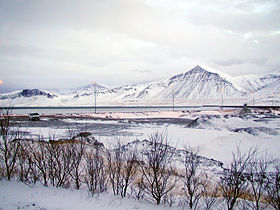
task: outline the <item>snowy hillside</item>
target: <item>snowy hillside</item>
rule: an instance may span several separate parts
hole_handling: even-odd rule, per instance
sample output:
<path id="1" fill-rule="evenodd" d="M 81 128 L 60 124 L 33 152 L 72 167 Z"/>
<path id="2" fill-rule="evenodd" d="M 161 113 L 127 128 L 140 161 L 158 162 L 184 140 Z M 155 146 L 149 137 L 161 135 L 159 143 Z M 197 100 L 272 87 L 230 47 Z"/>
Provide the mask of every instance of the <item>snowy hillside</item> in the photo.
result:
<path id="1" fill-rule="evenodd" d="M 215 104 L 223 98 L 226 104 L 242 104 L 250 101 L 251 94 L 254 92 L 261 100 L 257 100 L 261 104 L 266 101 L 265 99 L 274 94 L 276 98 L 279 91 L 280 72 L 271 73 L 266 75 L 246 75 L 234 77 L 207 67 L 196 66 L 188 72 L 176 75 L 166 80 L 144 83 L 136 85 L 127 85 L 111 89 L 109 89 L 99 84 L 92 84 L 75 90 L 67 94 L 56 94 L 36 89 L 35 90 L 25 90 L 20 92 L 5 94 L 1 94 L 2 103 L 14 104 L 16 106 L 92 106 L 94 99 L 94 92 L 97 92 L 97 106 L 105 105 L 171 105 L 172 99 L 176 100 L 176 105 L 206 103 L 211 104 Z M 27 91 L 30 94 L 22 94 Z"/>
<path id="2" fill-rule="evenodd" d="M 280 95 L 280 77 L 272 83 L 266 86 L 257 92 L 259 95 L 266 96 L 264 95 L 269 96 L 273 96 Z"/>
<path id="3" fill-rule="evenodd" d="M 97 84 L 91 84 L 84 87 L 79 88 L 74 90 L 73 92 L 72 90 L 72 94 L 76 95 L 73 97 L 77 98 L 81 96 L 93 95 L 95 91 L 98 92 L 102 92 L 106 90 L 107 90 L 109 89 L 101 85 L 96 83 Z"/>
<path id="4" fill-rule="evenodd" d="M 197 66 L 189 71 L 183 74 L 179 74 L 174 76 L 167 80 L 148 83 L 132 86 L 125 86 L 118 88 L 113 89 L 101 94 L 102 95 L 108 95 L 112 98 L 115 98 L 119 100 L 161 100 L 170 99 L 173 97 L 177 99 L 205 99 L 220 98 L 222 94 L 227 97 L 241 97 L 245 95 L 245 93 L 238 90 L 233 84 L 226 80 L 218 74 L 210 72 L 205 70 L 199 66 Z"/>
<path id="5" fill-rule="evenodd" d="M 25 89 L 21 91 L 15 91 L 11 93 L 7 94 L 2 94 L 1 98 L 2 100 L 9 99 L 14 99 L 20 97 L 25 97 L 27 98 L 39 96 L 43 96 L 47 98 L 52 98 L 57 97 L 57 95 L 48 91 L 41 90 L 37 89 Z"/>
<path id="6" fill-rule="evenodd" d="M 261 88 L 265 88 L 271 84 L 277 81 L 279 82 L 280 78 L 280 72 L 273 72 L 275 73 L 271 73 L 264 75 L 247 75 L 235 77 L 235 81 L 237 82 L 239 86 L 243 87 L 244 89 L 250 92 L 254 92 L 263 89 Z"/>
<path id="7" fill-rule="evenodd" d="M 184 74 L 177 75 L 169 79 L 168 84 L 168 88 L 163 94 L 164 97 L 171 97 L 173 93 L 176 98 L 198 99 L 207 98 L 219 98 L 222 94 L 226 97 L 242 97 L 245 93 L 238 90 L 233 84 L 222 77 L 218 74 L 207 71 L 199 66 L 196 66 L 195 68 L 189 71 Z"/>

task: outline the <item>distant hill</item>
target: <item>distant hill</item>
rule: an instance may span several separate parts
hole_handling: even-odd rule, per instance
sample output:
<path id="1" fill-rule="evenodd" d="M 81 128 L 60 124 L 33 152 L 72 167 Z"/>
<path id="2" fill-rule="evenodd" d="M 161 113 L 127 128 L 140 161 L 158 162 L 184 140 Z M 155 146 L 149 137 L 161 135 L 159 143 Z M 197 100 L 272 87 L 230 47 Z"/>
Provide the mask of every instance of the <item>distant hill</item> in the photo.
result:
<path id="1" fill-rule="evenodd" d="M 100 84 L 92 84 L 76 89 L 65 94 L 60 94 L 37 89 L 28 89 L 0 95 L 2 102 L 12 103 L 16 106 L 34 105 L 43 106 L 68 106 L 93 105 L 94 92 L 96 92 L 98 103 L 97 105 L 128 105 L 132 104 L 145 105 L 156 105 L 169 103 L 173 99 L 184 104 L 186 100 L 193 103 L 197 103 L 203 100 L 211 100 L 215 103 L 222 98 L 228 99 L 233 103 L 241 103 L 249 101 L 252 94 L 261 98 L 275 97 L 279 97 L 280 89 L 280 73 L 276 72 L 263 75 L 246 75 L 234 77 L 218 71 L 214 69 L 205 69 L 208 67 L 195 66 L 194 68 L 184 73 L 179 74 L 165 80 L 143 83 L 135 85 L 127 85 L 110 89 Z"/>

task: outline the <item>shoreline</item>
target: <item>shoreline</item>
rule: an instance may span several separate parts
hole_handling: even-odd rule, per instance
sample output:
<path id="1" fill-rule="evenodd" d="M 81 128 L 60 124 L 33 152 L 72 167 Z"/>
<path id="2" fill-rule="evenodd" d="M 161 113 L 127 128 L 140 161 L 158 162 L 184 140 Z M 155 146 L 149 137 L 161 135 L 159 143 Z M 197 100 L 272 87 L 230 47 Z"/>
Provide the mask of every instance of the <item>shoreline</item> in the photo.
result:
<path id="1" fill-rule="evenodd" d="M 132 119 L 193 119 L 199 116 L 204 115 L 218 115 L 222 116 L 227 115 L 238 115 L 241 109 L 228 109 L 220 110 L 216 109 L 218 110 L 208 110 L 178 111 L 149 111 L 127 112 L 106 112 L 94 113 L 90 112 L 86 113 L 65 113 L 41 114 L 39 113 L 41 117 L 49 117 L 68 118 L 79 118 L 92 119 L 109 120 Z M 26 114 L 13 114 L 9 116 L 16 117 L 28 117 L 28 115 Z"/>

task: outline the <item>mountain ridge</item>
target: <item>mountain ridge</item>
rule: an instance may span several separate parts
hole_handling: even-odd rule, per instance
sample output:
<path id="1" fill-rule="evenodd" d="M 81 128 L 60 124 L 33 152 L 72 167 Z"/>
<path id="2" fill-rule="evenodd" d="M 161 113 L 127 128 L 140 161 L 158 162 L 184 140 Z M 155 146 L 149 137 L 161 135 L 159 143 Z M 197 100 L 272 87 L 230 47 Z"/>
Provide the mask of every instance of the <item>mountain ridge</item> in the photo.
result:
<path id="1" fill-rule="evenodd" d="M 44 105 L 49 103 L 57 105 L 63 104 L 70 105 L 88 105 L 92 104 L 93 98 L 95 91 L 97 95 L 99 103 L 112 104 L 128 104 L 132 103 L 145 104 L 156 104 L 161 101 L 163 103 L 173 98 L 178 101 L 191 100 L 197 101 L 209 99 L 215 100 L 223 98 L 239 99 L 244 98 L 243 101 L 253 93 L 261 92 L 259 95 L 262 95 L 261 89 L 264 89 L 262 97 L 266 97 L 270 94 L 278 92 L 280 80 L 280 72 L 276 72 L 262 75 L 239 76 L 235 77 L 222 73 L 213 69 L 208 70 L 198 65 L 184 73 L 178 74 L 164 80 L 142 83 L 135 85 L 126 85 L 110 89 L 100 84 L 91 84 L 74 90 L 68 94 L 61 95 L 54 93 L 48 92 L 49 95 L 41 93 L 39 89 L 33 96 L 34 105 L 38 103 Z M 29 100 L 21 94 L 13 92 L 14 97 L 10 97 L 10 100 L 15 99 L 22 99 L 17 101 L 22 104 L 31 104 L 30 100 Z M 9 99 L 8 94 L 2 94 L 1 97 L 2 101 Z M 36 99 L 40 97 L 40 101 Z"/>

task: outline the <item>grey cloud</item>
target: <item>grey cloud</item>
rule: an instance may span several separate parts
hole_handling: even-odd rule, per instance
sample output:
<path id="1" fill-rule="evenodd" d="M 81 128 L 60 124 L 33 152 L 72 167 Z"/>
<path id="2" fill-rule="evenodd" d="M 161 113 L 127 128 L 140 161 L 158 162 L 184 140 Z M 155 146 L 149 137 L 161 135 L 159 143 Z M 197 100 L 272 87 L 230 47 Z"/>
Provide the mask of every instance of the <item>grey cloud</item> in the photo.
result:
<path id="1" fill-rule="evenodd" d="M 246 60 L 236 59 L 228 59 L 230 60 L 226 60 L 214 61 L 214 63 L 215 63 L 222 66 L 229 66 L 243 64 L 247 62 Z"/>
<path id="2" fill-rule="evenodd" d="M 235 32 L 241 33 L 242 34 L 250 32 L 267 32 L 280 30 L 280 22 L 275 20 L 280 20 L 280 8 L 279 6 L 268 12 L 256 13 L 252 12 L 238 11 L 230 11 L 224 10 L 218 11 L 198 9 L 199 10 L 190 11 L 186 12 L 186 21 L 196 24 L 207 25 L 212 25 L 218 28 L 221 28 Z"/>
<path id="3" fill-rule="evenodd" d="M 259 72 L 270 68 L 274 69 L 278 66 L 280 35 L 276 32 L 280 29 L 279 0 L 240 0 L 236 1 L 218 0 L 209 1 L 205 0 L 168 0 L 164 1 L 134 0 L 58 0 L 25 0 L 0 0 L 0 79 L 17 86 L 29 86 L 36 85 L 56 87 L 69 86 L 78 86 L 94 79 L 101 83 L 120 84 L 127 82 L 133 82 L 158 79 L 185 71 L 197 64 L 213 65 L 228 73 L 249 72 L 257 68 Z"/>
<path id="4" fill-rule="evenodd" d="M 213 61 L 213 63 L 215 63 L 221 66 L 231 66 L 244 64 L 248 63 L 252 63 L 260 65 L 265 65 L 269 59 L 267 58 L 261 58 L 259 59 L 235 59 L 219 60 Z"/>
<path id="5" fill-rule="evenodd" d="M 0 15 L 2 23 L 14 24 L 20 27 L 34 27 L 39 28 L 46 27 L 59 29 L 60 28 L 69 28 L 76 29 L 95 30 L 93 29 L 111 30 L 115 28 L 122 27 L 124 20 L 124 24 L 130 22 L 130 20 L 125 21 L 128 16 L 140 20 L 145 17 L 138 16 L 140 11 L 149 10 L 140 0 L 85 0 L 81 1 L 75 0 L 62 0 L 58 1 L 50 0 L 44 0 L 36 1 L 38 0 L 20 1 L 22 0 L 9 1 L 1 0 L 0 5 L 1 11 Z"/>

